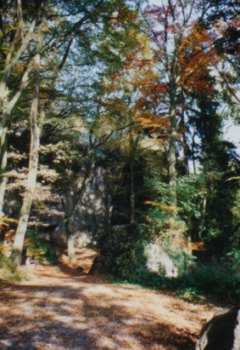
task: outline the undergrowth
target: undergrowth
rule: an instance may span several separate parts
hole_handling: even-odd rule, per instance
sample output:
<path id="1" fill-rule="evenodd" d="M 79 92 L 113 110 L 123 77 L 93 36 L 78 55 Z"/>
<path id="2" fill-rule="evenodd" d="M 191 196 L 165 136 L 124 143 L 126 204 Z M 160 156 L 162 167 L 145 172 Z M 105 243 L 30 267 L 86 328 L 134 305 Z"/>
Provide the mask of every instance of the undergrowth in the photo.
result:
<path id="1" fill-rule="evenodd" d="M 31 230 L 30 229 L 27 233 L 27 238 L 26 242 L 27 254 L 30 258 L 31 257 L 36 261 L 41 264 L 48 263 L 52 264 L 56 263 L 57 259 L 55 250 L 53 248 L 48 241 L 40 237 L 37 231 Z"/>
<path id="2" fill-rule="evenodd" d="M 5 283 L 10 283 L 19 282 L 27 277 L 26 276 L 21 270 L 20 272 L 19 268 L 11 261 L 11 259 L 7 257 L 2 254 L 0 254 L 0 285 L 2 285 Z"/>
<path id="3" fill-rule="evenodd" d="M 113 283 L 126 283 L 135 284 L 152 289 L 175 293 L 179 297 L 187 301 L 196 302 L 210 301 L 222 304 L 234 304 L 239 303 L 240 297 L 240 275 L 236 273 L 229 268 L 215 264 L 208 265 L 202 265 L 197 267 L 192 271 L 177 278 L 166 278 L 155 273 L 151 273 L 145 270 L 138 271 L 138 273 L 133 278 L 122 280 L 112 277 L 111 279 Z"/>

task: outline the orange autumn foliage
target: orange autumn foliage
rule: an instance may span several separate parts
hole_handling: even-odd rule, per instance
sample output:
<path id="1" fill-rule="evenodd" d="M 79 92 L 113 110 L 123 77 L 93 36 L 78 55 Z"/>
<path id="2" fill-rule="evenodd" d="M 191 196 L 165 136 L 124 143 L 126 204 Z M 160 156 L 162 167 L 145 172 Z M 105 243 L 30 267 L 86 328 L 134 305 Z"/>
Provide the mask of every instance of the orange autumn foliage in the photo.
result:
<path id="1" fill-rule="evenodd" d="M 144 115 L 144 113 L 136 117 L 136 120 L 143 128 L 148 129 L 168 129 L 170 126 L 170 122 L 168 117 L 159 117 L 146 113 Z"/>
<path id="2" fill-rule="evenodd" d="M 209 68 L 214 65 L 219 61 L 219 57 L 215 49 L 213 44 L 214 40 L 208 32 L 203 28 L 199 25 L 195 25 L 192 31 L 183 41 L 179 50 L 179 61 L 181 69 L 180 78 L 180 84 L 186 89 L 190 91 L 200 92 L 203 91 L 209 93 L 213 93 L 213 87 L 211 82 L 209 79 Z"/>
<path id="3" fill-rule="evenodd" d="M 206 248 L 203 241 L 197 241 L 195 242 L 189 242 L 189 248 L 192 252 L 197 251 L 205 251 L 206 249 Z"/>

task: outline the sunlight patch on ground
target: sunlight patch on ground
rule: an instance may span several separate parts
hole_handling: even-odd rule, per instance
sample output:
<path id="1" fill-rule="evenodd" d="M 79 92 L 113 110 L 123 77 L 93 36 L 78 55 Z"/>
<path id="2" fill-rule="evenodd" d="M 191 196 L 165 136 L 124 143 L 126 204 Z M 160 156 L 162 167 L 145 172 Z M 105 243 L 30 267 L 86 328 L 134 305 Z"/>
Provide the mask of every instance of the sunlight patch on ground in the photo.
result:
<path id="1" fill-rule="evenodd" d="M 213 306 L 199 305 L 188 303 L 173 296 L 131 285 L 113 285 L 93 276 L 82 275 L 77 277 L 62 271 L 60 267 L 36 267 L 34 279 L 13 287 L 7 287 L 0 292 L 0 349 L 9 349 L 5 344 L 10 343 L 19 349 L 24 350 L 35 349 L 68 350 L 124 350 L 130 349 L 139 350 L 191 350 L 203 323 L 212 316 Z"/>

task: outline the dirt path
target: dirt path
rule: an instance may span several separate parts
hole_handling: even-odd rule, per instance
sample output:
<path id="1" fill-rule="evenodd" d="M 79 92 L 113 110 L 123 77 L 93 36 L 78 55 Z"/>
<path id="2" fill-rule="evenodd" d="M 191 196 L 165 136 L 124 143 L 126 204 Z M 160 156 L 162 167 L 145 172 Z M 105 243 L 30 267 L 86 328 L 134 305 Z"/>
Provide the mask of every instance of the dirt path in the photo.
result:
<path id="1" fill-rule="evenodd" d="M 145 349 L 154 350 L 189 350 L 194 348 L 194 342 L 203 322 L 212 316 L 213 308 L 209 306 L 196 305 L 182 301 L 175 297 L 165 294 L 130 285 L 113 285 L 92 276 L 84 275 L 74 275 L 57 267 L 36 267 L 34 271 L 34 278 L 29 281 L 17 286 L 7 287 L 0 291 L 0 349 L 30 350 L 34 349 L 75 350 L 79 349 L 88 350 L 98 350 L 128 349 L 141 350 Z"/>

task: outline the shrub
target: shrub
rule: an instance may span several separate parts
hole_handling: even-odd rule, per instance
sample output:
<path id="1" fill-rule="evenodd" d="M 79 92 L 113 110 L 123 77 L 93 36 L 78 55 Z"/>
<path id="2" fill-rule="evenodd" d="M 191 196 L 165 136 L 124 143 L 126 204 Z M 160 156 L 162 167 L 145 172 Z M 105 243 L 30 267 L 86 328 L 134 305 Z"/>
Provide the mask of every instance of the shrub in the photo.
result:
<path id="1" fill-rule="evenodd" d="M 134 225 L 121 225 L 115 227 L 107 239 L 105 239 L 101 248 L 101 253 L 104 258 L 104 267 L 107 272 L 119 278 L 128 279 L 133 277 L 137 272 L 140 267 L 145 265 L 144 248 L 144 240 L 141 228 Z"/>
<path id="2" fill-rule="evenodd" d="M 240 296 L 240 275 L 238 275 L 228 266 L 223 262 L 219 262 L 206 265 L 202 265 L 198 266 L 190 273 L 186 275 L 182 278 L 181 284 L 181 288 L 195 288 L 200 294 L 211 297 L 211 296 L 221 302 L 234 302 L 239 300 Z"/>
<path id="3" fill-rule="evenodd" d="M 4 256 L 1 252 L 0 254 L 0 277 L 1 281 L 10 282 L 17 282 L 21 281 L 25 277 L 23 273 L 19 270 L 9 257 Z"/>
<path id="4" fill-rule="evenodd" d="M 48 241 L 40 237 L 39 236 L 38 232 L 31 230 L 30 232 L 30 229 L 27 233 L 27 237 L 25 245 L 27 249 L 27 255 L 31 257 L 40 263 L 44 263 L 47 262 L 51 263 L 55 263 L 57 259 L 55 250 L 54 249 Z"/>
<path id="5" fill-rule="evenodd" d="M 177 278 L 167 278 L 154 273 L 148 272 L 145 268 L 140 269 L 134 276 L 127 278 L 127 282 L 142 285 L 142 286 L 154 289 L 174 292 L 178 296 L 184 299 L 192 302 L 195 301 L 199 302 L 205 300 L 206 298 L 215 301 L 226 304 L 227 303 L 239 303 L 240 297 L 240 275 L 237 275 L 229 266 L 224 263 L 220 264 L 219 262 L 206 265 L 196 265 L 194 269 L 190 272 Z"/>

